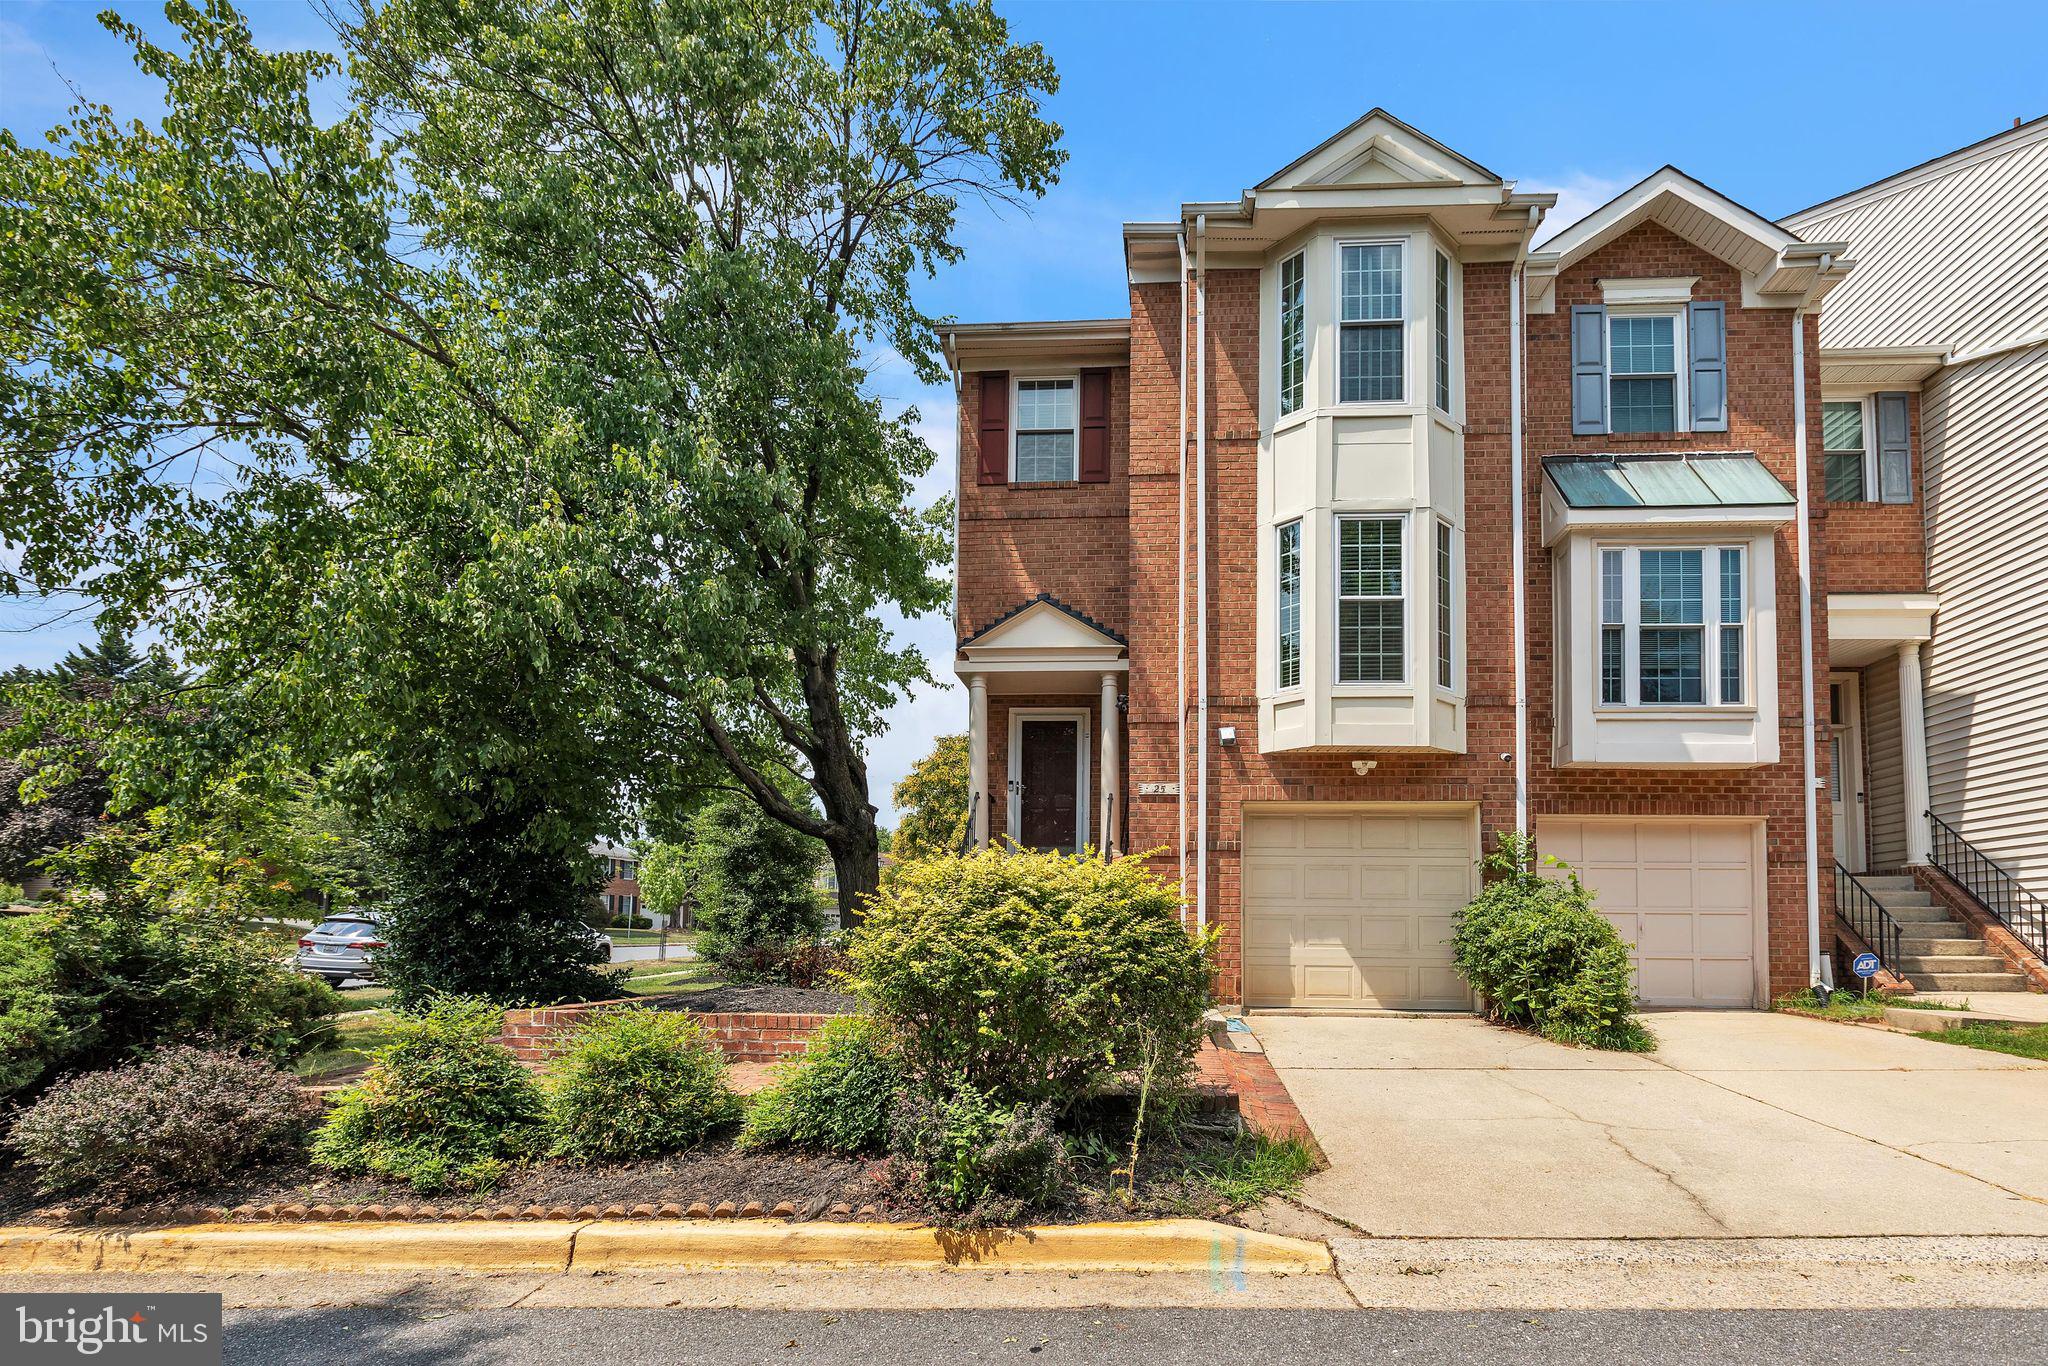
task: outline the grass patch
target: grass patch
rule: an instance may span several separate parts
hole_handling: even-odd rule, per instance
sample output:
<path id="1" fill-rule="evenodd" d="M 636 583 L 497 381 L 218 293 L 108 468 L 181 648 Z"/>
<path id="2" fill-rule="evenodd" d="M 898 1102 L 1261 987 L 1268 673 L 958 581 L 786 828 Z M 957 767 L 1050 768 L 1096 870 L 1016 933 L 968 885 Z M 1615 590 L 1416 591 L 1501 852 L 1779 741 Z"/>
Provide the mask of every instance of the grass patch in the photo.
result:
<path id="1" fill-rule="evenodd" d="M 1874 994 L 1867 997 L 1839 990 L 1831 994 L 1826 1004 L 1822 1006 L 1813 989 L 1809 988 L 1778 999 L 1774 1004 L 1775 1009 L 1814 1015 L 1833 1020 L 1862 1021 L 1881 1021 L 1885 1009 L 1891 1002 L 1884 997 Z"/>
<path id="2" fill-rule="evenodd" d="M 1967 1011 L 1972 1007 L 1967 999 L 1961 1003 L 1938 1002 L 1909 996 L 1901 996 L 1887 999 L 1886 1004 L 1892 1007 L 1933 1011 Z"/>
<path id="3" fill-rule="evenodd" d="M 371 1052 L 391 1041 L 397 1021 L 391 1011 L 375 1010 L 335 1021 L 334 1041 L 301 1057 L 294 1065 L 294 1072 L 303 1079 L 316 1080 L 344 1072 L 371 1061 Z"/>
<path id="4" fill-rule="evenodd" d="M 1313 1151 L 1298 1139 L 1275 1140 L 1258 1134 L 1244 1134 L 1229 1148 L 1190 1163 L 1186 1171 L 1187 1184 L 1197 1195 L 1189 1204 L 1205 1212 L 1219 1202 L 1235 1206 L 1254 1205 L 1271 1196 L 1294 1193 L 1315 1166 Z"/>
<path id="5" fill-rule="evenodd" d="M 2035 1025 L 1971 1022 L 1919 1036 L 1936 1041 L 2037 1060 L 2048 1061 L 2048 1025 Z"/>

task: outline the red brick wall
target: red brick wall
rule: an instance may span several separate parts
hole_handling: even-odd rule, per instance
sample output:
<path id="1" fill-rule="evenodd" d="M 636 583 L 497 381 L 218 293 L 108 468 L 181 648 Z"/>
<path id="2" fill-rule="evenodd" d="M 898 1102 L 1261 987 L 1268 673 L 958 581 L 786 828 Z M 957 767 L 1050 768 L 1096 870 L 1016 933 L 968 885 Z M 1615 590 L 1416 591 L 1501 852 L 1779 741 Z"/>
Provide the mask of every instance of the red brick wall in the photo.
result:
<path id="1" fill-rule="evenodd" d="M 1921 475 L 1920 394 L 1911 392 L 1908 399 L 1913 501 L 1908 504 L 1858 503 L 1831 503 L 1819 498 L 1825 480 L 1814 484 L 1816 520 L 1827 566 L 1826 593 L 1901 593 L 1926 591 L 1926 557 Z"/>
<path id="2" fill-rule="evenodd" d="M 979 375 L 970 372 L 961 378 L 959 444 L 961 467 L 956 628 L 963 639 L 1042 591 L 1122 634 L 1126 627 L 1128 591 L 1126 570 L 1129 466 L 1129 376 L 1125 368 L 1111 370 L 1110 478 L 1105 482 L 983 486 L 976 481 L 980 400 Z"/>
<path id="3" fill-rule="evenodd" d="M 719 1013 L 692 1013 L 691 1020 L 710 1033 L 730 1062 L 772 1062 L 804 1052 L 810 1034 L 832 1016 L 811 1014 Z M 631 997 L 608 1001 L 505 1011 L 499 1040 L 524 1062 L 537 1065 L 558 1056 L 575 1030 L 599 1010 L 618 1008 L 646 1008 L 648 999 Z"/>

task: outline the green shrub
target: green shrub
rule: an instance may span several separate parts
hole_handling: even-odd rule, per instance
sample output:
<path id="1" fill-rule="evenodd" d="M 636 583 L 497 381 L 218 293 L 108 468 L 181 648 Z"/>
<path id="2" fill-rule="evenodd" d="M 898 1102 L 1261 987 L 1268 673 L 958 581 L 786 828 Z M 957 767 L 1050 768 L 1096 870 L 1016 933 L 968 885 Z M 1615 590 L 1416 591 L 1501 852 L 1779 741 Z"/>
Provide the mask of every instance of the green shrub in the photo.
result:
<path id="1" fill-rule="evenodd" d="M 1185 1074 L 1201 1041 L 1215 939 L 1186 930 L 1177 893 L 1134 856 L 1108 863 L 1086 857 L 993 848 L 967 857 L 934 857 L 899 867 L 849 941 L 854 987 L 899 1033 L 908 1070 L 930 1090 L 960 1083 L 1007 1103 L 1049 1101 L 1064 1107 L 1117 1076 L 1151 1062 L 1158 1085 Z"/>
<path id="2" fill-rule="evenodd" d="M 1067 1188 L 1071 1172 L 1066 1145 L 1055 1127 L 1055 1107 L 1051 1102 L 1011 1103 L 964 1083 L 941 1090 L 912 1090 L 900 1097 L 892 1126 L 892 1146 L 921 1170 L 926 1195 L 969 1225 L 1013 1222 L 1029 1210 L 1053 1205 Z"/>
<path id="3" fill-rule="evenodd" d="M 79 1075 L 53 1086 L 12 1126 L 11 1143 L 34 1169 L 37 1188 L 49 1196 L 79 1190 L 111 1203 L 127 1203 L 212 1183 L 251 1163 L 291 1151 L 303 1133 L 312 1109 L 293 1076 L 258 1058 L 190 1047 L 171 1047 L 115 1069 Z"/>
<path id="4" fill-rule="evenodd" d="M 815 1032 L 804 1056 L 778 1068 L 775 1082 L 751 1101 L 740 1137 L 741 1147 L 785 1146 L 850 1153 L 877 1151 L 886 1145 L 901 1079 L 892 1041 L 885 1025 L 867 1017 L 844 1017 L 828 1021 Z"/>
<path id="5" fill-rule="evenodd" d="M 687 862 L 688 880 L 698 901 L 696 952 L 733 980 L 776 980 L 774 973 L 788 948 L 816 942 L 823 928 L 823 911 L 813 886 L 822 848 L 819 842 L 766 815 L 754 801 L 742 796 L 726 796 L 707 805 L 691 821 Z"/>
<path id="6" fill-rule="evenodd" d="M 725 1059 L 711 1036 L 685 1014 L 628 1007 L 604 1010 L 578 1030 L 560 1061 L 549 1096 L 553 1155 L 589 1162 L 658 1156 L 692 1147 L 740 1115 L 740 1102 L 727 1087 Z"/>
<path id="7" fill-rule="evenodd" d="M 1592 897 L 1568 868 L 1560 879 L 1539 875 L 1533 868 L 1533 845 L 1526 839 L 1503 832 L 1495 852 L 1483 862 L 1489 880 L 1479 896 L 1457 915 L 1453 940 L 1455 965 L 1500 1021 L 1534 1029 L 1556 1042 L 1622 1051 L 1649 1051 L 1655 1043 L 1636 1015 L 1636 996 L 1627 948 L 1611 924 L 1594 909 Z"/>
<path id="8" fill-rule="evenodd" d="M 343 1173 L 370 1173 L 404 1180 L 421 1192 L 488 1189 L 499 1181 L 508 1164 L 534 1155 L 546 1142 L 546 1104 L 537 1082 L 498 1041 L 502 1016 L 495 1004 L 471 998 L 444 998 L 422 1014 L 400 1017 L 361 1083 L 340 1094 L 312 1143 L 315 1164 Z"/>

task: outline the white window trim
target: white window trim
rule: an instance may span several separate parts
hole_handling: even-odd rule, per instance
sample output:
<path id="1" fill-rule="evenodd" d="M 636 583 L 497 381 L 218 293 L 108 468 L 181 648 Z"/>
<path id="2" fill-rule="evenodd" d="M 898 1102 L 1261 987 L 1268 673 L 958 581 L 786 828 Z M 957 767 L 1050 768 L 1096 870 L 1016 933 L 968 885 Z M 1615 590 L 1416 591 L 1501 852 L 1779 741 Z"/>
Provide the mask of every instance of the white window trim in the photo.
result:
<path id="1" fill-rule="evenodd" d="M 1076 849 L 1089 848 L 1090 815 L 1097 798 L 1090 791 L 1089 773 L 1091 713 L 1085 708 L 1028 708 L 1011 710 L 1009 714 L 1008 761 L 1006 802 L 1008 834 L 1011 840 L 1021 842 L 1021 818 L 1023 787 L 1021 753 L 1022 722 L 1029 720 L 1054 721 L 1071 719 L 1077 726 L 1076 782 Z"/>
<path id="2" fill-rule="evenodd" d="M 1310 345 L 1308 274 L 1308 251 L 1304 248 L 1281 258 L 1274 272 L 1275 289 L 1276 363 L 1275 371 L 1277 416 L 1282 419 L 1292 418 L 1308 408 L 1308 360 Z M 1298 400 L 1291 409 L 1287 404 L 1286 380 L 1287 340 L 1285 321 L 1287 308 L 1285 275 L 1288 266 L 1298 261 L 1301 273 L 1300 335 L 1301 351 L 1300 380 L 1301 392 Z"/>
<path id="3" fill-rule="evenodd" d="M 1462 694 L 1464 675 L 1464 629 L 1462 595 L 1458 590 L 1463 581 L 1463 562 L 1464 548 L 1459 530 L 1447 518 L 1435 517 L 1430 548 L 1432 581 L 1445 603 L 1438 603 L 1439 612 L 1447 602 L 1450 615 L 1450 680 L 1448 684 L 1438 680 L 1437 619 L 1431 621 L 1431 676 L 1438 693 L 1454 697 Z M 1436 567 L 1438 548 L 1435 536 L 1446 531 L 1450 539 L 1449 581 L 1447 585 L 1437 580 Z"/>
<path id="4" fill-rule="evenodd" d="M 1878 482 L 1876 441 L 1876 393 L 1830 396 L 1824 393 L 1822 399 L 1824 413 L 1826 405 L 1837 403 L 1855 403 L 1860 409 L 1863 445 L 1861 453 L 1862 489 L 1861 503 L 1876 503 L 1880 501 Z M 1826 503 L 1826 468 L 1829 455 L 1840 454 L 1826 450 L 1824 435 L 1822 441 L 1822 502 Z"/>
<path id="5" fill-rule="evenodd" d="M 1688 311 L 1684 305 L 1656 304 L 1607 308 L 1602 330 L 1603 360 L 1606 389 L 1607 434 L 1631 437 L 1657 436 L 1665 432 L 1621 431 L 1615 424 L 1614 381 L 1618 379 L 1656 378 L 1640 374 L 1618 375 L 1613 364 L 1612 340 L 1613 321 L 1618 317 L 1669 317 L 1673 319 L 1674 405 L 1672 435 L 1691 431 L 1690 373 Z"/>
<path id="6" fill-rule="evenodd" d="M 1078 481 L 1080 452 L 1079 435 L 1081 421 L 1079 375 L 1078 370 L 1063 372 L 1016 374 L 1011 378 L 1009 437 L 1009 483 L 1069 483 Z M 1073 391 L 1073 424 L 1067 429 L 1073 436 L 1072 472 L 1066 479 L 1022 481 L 1018 477 L 1018 441 L 1024 431 L 1019 420 L 1021 387 L 1024 383 L 1063 381 L 1071 384 Z M 1054 428 L 1031 428 L 1033 434 L 1061 430 Z"/>
<path id="7" fill-rule="evenodd" d="M 1305 518 L 1295 517 L 1277 524 L 1273 530 L 1274 576 L 1273 581 L 1273 610 L 1274 638 L 1273 678 L 1275 695 L 1297 695 L 1305 689 L 1307 680 L 1307 595 L 1308 575 Z M 1280 548 L 1281 536 L 1289 527 L 1296 528 L 1297 587 L 1296 620 L 1297 679 L 1292 685 L 1281 682 L 1281 645 L 1284 635 L 1281 597 Z"/>
<path id="8" fill-rule="evenodd" d="M 1756 601 L 1752 547 L 1747 542 L 1627 542 L 1594 543 L 1590 592 L 1593 596 L 1590 683 L 1595 714 L 1637 716 L 1675 714 L 1754 714 L 1758 695 Z M 1640 634 L 1641 630 L 1640 553 L 1644 551 L 1696 551 L 1702 555 L 1702 701 L 1698 703 L 1645 703 L 1640 700 Z M 1603 554 L 1609 551 L 1622 552 L 1623 702 L 1613 703 L 1603 700 L 1601 671 L 1604 613 L 1601 599 Z M 1725 625 L 1741 627 L 1743 700 L 1732 703 L 1720 702 L 1720 628 Z M 1741 618 L 1737 622 L 1721 621 L 1720 554 L 1731 549 L 1740 555 L 1742 586 Z"/>
<path id="9" fill-rule="evenodd" d="M 1433 246 L 1430 294 L 1432 331 L 1431 344 L 1431 406 L 1448 417 L 1456 411 L 1457 389 L 1457 354 L 1458 270 L 1450 254 L 1440 246 Z M 1442 372 L 1439 385 L 1439 359 Z"/>
<path id="10" fill-rule="evenodd" d="M 1385 409 L 1409 404 L 1415 366 L 1409 353 L 1413 307 L 1413 279 L 1409 238 L 1397 236 L 1393 237 L 1339 237 L 1332 245 L 1331 319 L 1333 331 L 1329 374 L 1331 407 L 1354 410 Z M 1343 252 L 1349 246 L 1396 246 L 1400 253 L 1401 287 L 1401 317 L 1397 320 L 1378 320 L 1361 326 L 1396 326 L 1400 332 L 1401 394 L 1395 399 L 1345 400 L 1342 396 L 1343 313 L 1344 291 Z"/>
<path id="11" fill-rule="evenodd" d="M 1414 603 L 1416 599 L 1411 540 L 1411 517 L 1408 512 L 1384 511 L 1339 512 L 1332 516 L 1329 566 L 1332 603 L 1329 618 L 1331 626 L 1329 674 L 1334 695 L 1370 694 L 1377 692 L 1411 693 L 1412 656 L 1416 638 Z M 1343 659 L 1341 624 L 1343 604 L 1348 601 L 1398 601 L 1402 603 L 1401 677 L 1392 680 L 1348 681 L 1341 678 Z M 1400 568 L 1402 591 L 1398 596 L 1347 598 L 1342 592 L 1342 524 L 1346 521 L 1376 521 L 1394 521 L 1399 525 Z M 1434 622 L 1430 626 L 1430 640 L 1434 641 Z"/>

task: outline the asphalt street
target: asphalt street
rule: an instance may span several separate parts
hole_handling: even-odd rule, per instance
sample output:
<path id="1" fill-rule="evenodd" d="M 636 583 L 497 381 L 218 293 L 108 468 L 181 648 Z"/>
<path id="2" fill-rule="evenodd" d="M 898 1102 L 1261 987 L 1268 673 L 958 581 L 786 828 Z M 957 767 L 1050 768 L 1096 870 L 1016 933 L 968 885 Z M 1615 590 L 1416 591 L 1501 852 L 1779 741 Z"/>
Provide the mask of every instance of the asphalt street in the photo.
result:
<path id="1" fill-rule="evenodd" d="M 303 1310 L 237 1310 L 227 1314 L 226 1361 L 254 1366 L 311 1366 L 315 1363 L 457 1366 L 504 1362 L 549 1366 L 554 1363 L 859 1363 L 896 1362 L 1185 1363 L 1189 1366 L 1304 1366 L 1309 1363 L 1395 1361 L 1423 1366 L 1499 1362 L 1527 1366 L 1623 1362 L 1646 1366 L 1805 1361 L 2040 1363 L 2048 1353 L 2048 1313 L 2004 1310 L 1467 1312 L 1240 1310 L 982 1310 L 811 1312 L 641 1309 L 513 1309 L 445 1312 L 365 1307 Z"/>

